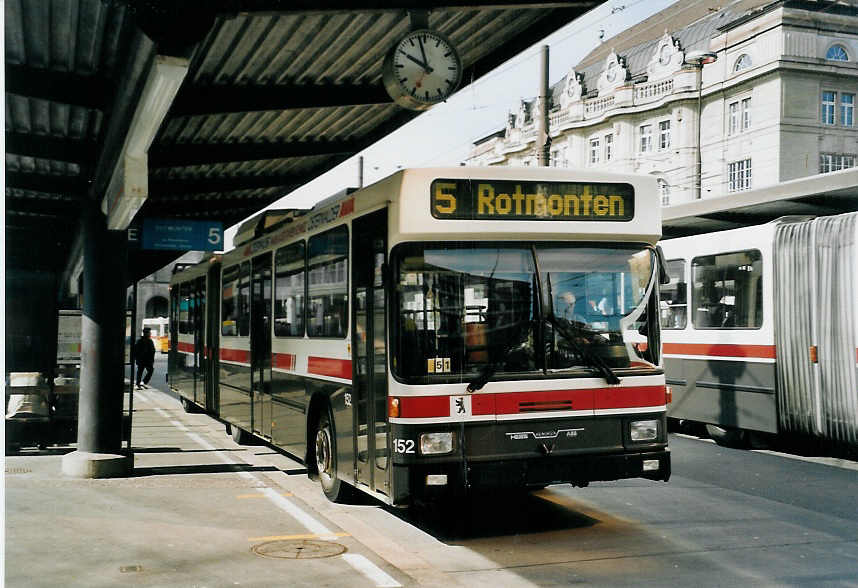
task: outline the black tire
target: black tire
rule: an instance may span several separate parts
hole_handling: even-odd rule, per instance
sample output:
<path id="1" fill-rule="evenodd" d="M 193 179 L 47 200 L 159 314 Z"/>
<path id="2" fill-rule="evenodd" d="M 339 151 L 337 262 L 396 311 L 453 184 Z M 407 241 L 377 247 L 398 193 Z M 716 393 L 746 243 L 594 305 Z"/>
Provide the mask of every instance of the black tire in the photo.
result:
<path id="1" fill-rule="evenodd" d="M 337 503 L 346 502 L 349 494 L 348 486 L 339 479 L 337 473 L 336 439 L 329 412 L 326 408 L 320 414 L 317 421 L 313 438 L 314 442 L 312 452 L 319 481 L 325 496 L 331 501 Z"/>
<path id="2" fill-rule="evenodd" d="M 749 447 L 749 437 L 747 431 L 742 429 L 730 428 L 724 428 L 716 425 L 706 424 L 706 430 L 710 437 L 719 445 L 725 447 L 741 449 L 745 449 Z"/>

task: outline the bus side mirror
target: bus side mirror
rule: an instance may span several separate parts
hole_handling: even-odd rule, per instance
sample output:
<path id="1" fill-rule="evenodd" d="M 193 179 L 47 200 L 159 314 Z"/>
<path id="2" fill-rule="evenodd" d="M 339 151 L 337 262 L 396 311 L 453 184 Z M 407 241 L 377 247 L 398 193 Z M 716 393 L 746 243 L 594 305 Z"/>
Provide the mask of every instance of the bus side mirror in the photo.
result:
<path id="1" fill-rule="evenodd" d="M 670 283 L 670 277 L 668 273 L 666 260 L 662 249 L 660 245 L 656 245 L 656 253 L 659 270 L 659 283 L 663 285 Z"/>

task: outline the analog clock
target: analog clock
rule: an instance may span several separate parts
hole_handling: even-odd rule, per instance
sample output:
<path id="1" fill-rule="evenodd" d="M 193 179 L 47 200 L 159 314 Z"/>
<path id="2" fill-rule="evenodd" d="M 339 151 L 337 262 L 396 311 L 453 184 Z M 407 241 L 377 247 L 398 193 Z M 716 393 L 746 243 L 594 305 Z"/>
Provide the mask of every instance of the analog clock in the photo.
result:
<path id="1" fill-rule="evenodd" d="M 457 88 L 462 76 L 462 64 L 456 49 L 448 39 L 439 33 L 429 30 L 417 30 L 409 33 L 396 44 L 386 57 L 383 66 L 383 82 L 387 91 L 398 105 L 413 110 L 424 110 L 447 99 Z"/>

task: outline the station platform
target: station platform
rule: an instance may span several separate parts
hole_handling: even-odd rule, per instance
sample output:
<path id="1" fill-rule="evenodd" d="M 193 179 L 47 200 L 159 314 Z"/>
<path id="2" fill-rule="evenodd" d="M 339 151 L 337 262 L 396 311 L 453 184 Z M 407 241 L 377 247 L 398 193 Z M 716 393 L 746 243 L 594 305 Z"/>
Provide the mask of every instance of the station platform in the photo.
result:
<path id="1" fill-rule="evenodd" d="M 424 566 L 415 552 L 390 544 L 384 525 L 402 523 L 377 504 L 335 505 L 327 501 L 301 464 L 265 445 L 239 446 L 225 433 L 224 425 L 206 415 L 185 413 L 177 399 L 156 388 L 135 392 L 132 435 L 134 470 L 129 477 L 109 479 L 75 479 L 62 475 L 62 457 L 75 447 L 22 450 L 5 458 L 5 587 L 69 586 L 393 586 L 435 583 L 419 579 Z M 401 570 L 413 567 L 413 575 Z"/>

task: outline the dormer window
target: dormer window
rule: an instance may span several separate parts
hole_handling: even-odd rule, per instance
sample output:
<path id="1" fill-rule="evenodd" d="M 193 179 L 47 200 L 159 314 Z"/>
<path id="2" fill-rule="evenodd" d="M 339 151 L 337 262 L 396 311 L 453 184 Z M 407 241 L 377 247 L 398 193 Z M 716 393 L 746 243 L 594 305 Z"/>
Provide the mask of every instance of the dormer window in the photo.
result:
<path id="1" fill-rule="evenodd" d="M 752 62 L 751 57 L 747 54 L 742 54 L 738 59 L 735 64 L 733 72 L 738 72 L 749 68 L 752 66 Z"/>
<path id="2" fill-rule="evenodd" d="M 848 55 L 845 49 L 842 45 L 836 44 L 829 48 L 826 54 L 826 60 L 843 61 L 848 61 Z"/>
<path id="3" fill-rule="evenodd" d="M 616 62 L 611 62 L 608 66 L 606 77 L 609 82 L 613 82 L 615 80 L 617 73 L 617 66 Z"/>

